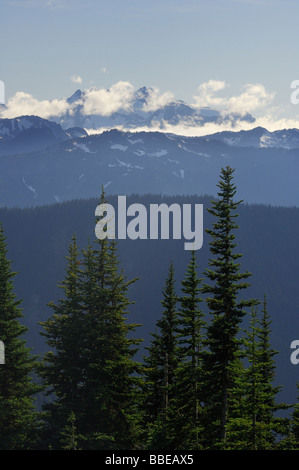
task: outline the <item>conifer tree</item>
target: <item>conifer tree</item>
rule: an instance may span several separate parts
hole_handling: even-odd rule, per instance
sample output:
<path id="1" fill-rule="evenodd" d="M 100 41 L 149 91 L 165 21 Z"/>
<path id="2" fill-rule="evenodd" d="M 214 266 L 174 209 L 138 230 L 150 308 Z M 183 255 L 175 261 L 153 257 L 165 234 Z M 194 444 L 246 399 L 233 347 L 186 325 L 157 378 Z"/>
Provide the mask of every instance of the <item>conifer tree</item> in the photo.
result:
<path id="1" fill-rule="evenodd" d="M 280 444 L 276 447 L 280 450 L 299 450 L 299 392 L 299 383 L 296 384 L 298 394 L 297 398 L 297 402 L 293 404 L 293 409 L 291 415 L 291 417 L 286 419 L 287 423 L 287 432 L 285 432 L 285 437 L 278 443 Z"/>
<path id="2" fill-rule="evenodd" d="M 257 416 L 258 421 L 263 423 L 264 431 L 259 442 L 259 448 L 265 449 L 269 449 L 275 446 L 279 434 L 283 435 L 285 431 L 285 418 L 278 418 L 277 411 L 286 410 L 290 407 L 284 403 L 278 402 L 278 395 L 282 387 L 274 384 L 276 376 L 276 367 L 275 356 L 279 353 L 271 345 L 271 326 L 272 320 L 267 308 L 266 296 L 264 296 L 262 314 L 257 333 L 258 341 L 258 355 L 260 358 L 260 364 L 263 396 L 261 408 Z"/>
<path id="3" fill-rule="evenodd" d="M 63 292 L 63 296 L 55 303 L 50 301 L 49 305 L 54 313 L 44 322 L 40 322 L 44 329 L 40 334 L 46 338 L 46 342 L 51 349 L 45 353 L 42 363 L 39 368 L 39 373 L 43 380 L 46 390 L 46 394 L 52 396 L 52 400 L 44 405 L 46 426 L 45 425 L 44 445 L 50 445 L 55 449 L 59 444 L 61 439 L 60 434 L 71 413 L 75 414 L 76 418 L 80 421 L 82 402 L 82 393 L 83 373 L 82 352 L 84 333 L 84 314 L 81 307 L 81 274 L 78 245 L 74 234 L 70 244 L 67 259 L 66 276 L 59 286 Z"/>
<path id="4" fill-rule="evenodd" d="M 239 369 L 237 370 L 238 365 L 237 360 L 232 366 L 231 371 L 234 378 L 234 387 L 231 391 L 231 395 L 230 418 L 227 424 L 227 437 L 225 445 L 225 449 L 236 450 L 257 450 L 265 432 L 265 426 L 259 419 L 259 417 L 265 396 L 261 371 L 262 365 L 258 347 L 258 334 L 259 330 L 257 312 L 254 307 L 251 312 L 250 323 L 249 328 L 243 341 L 244 349 L 242 357 L 248 361 L 248 366 L 246 367 L 239 365 Z"/>
<path id="5" fill-rule="evenodd" d="M 177 304 L 178 298 L 175 290 L 174 267 L 172 261 L 169 267 L 168 276 L 162 291 L 162 298 L 161 302 L 163 309 L 161 317 L 156 323 L 156 332 L 152 334 L 151 345 L 147 348 L 148 356 L 144 358 L 143 377 L 143 400 L 142 404 L 144 420 L 144 425 L 148 432 L 149 436 L 148 441 L 148 447 L 156 449 L 173 449 L 174 442 L 173 416 L 172 415 L 175 392 L 175 387 L 176 373 L 178 362 L 177 337 Z"/>
<path id="6" fill-rule="evenodd" d="M 138 438 L 138 418 L 136 398 L 139 381 L 136 376 L 139 366 L 137 362 L 133 360 L 141 340 L 132 336 L 138 324 L 127 323 L 128 308 L 131 302 L 128 297 L 128 288 L 136 279 L 128 281 L 120 268 L 115 241 L 108 241 L 106 237 L 90 245 L 83 253 L 82 298 L 82 304 L 85 314 L 84 358 L 84 384 L 83 388 L 85 421 L 80 431 L 85 437 L 85 447 L 91 449 L 129 449 L 134 447 Z M 105 195 L 102 190 L 101 203 L 105 203 Z"/>
<path id="7" fill-rule="evenodd" d="M 13 281 L 16 274 L 11 268 L 11 262 L 7 257 L 8 253 L 6 239 L 1 225 L 0 230 L 0 340 L 5 344 L 5 363 L 0 365 L 0 450 L 8 450 L 31 449 L 35 444 L 37 425 L 36 414 L 33 407 L 34 395 L 41 389 L 32 381 L 32 374 L 36 365 L 36 358 L 32 356 L 24 338 L 28 329 L 19 322 L 23 315 L 20 305 L 22 300 L 17 300 Z"/>
<path id="8" fill-rule="evenodd" d="M 83 449 L 133 448 L 137 441 L 138 419 L 136 397 L 139 382 L 135 374 L 139 366 L 133 359 L 141 340 L 130 337 L 137 325 L 127 323 L 128 307 L 131 303 L 128 298 L 128 288 L 135 280 L 127 281 L 119 266 L 115 242 L 105 239 L 89 243 L 78 260 L 78 251 L 74 239 L 70 249 L 66 278 L 62 285 L 65 296 L 57 303 L 51 305 L 55 312 L 43 325 L 47 343 L 54 349 L 46 353 L 41 371 L 41 375 L 54 394 L 54 402 L 46 406 L 47 413 L 48 431 L 52 433 L 53 448 L 61 448 L 67 421 L 72 413 L 76 421 L 78 448 Z M 104 202 L 104 192 L 100 201 Z"/>
<path id="9" fill-rule="evenodd" d="M 231 449 L 268 450 L 274 448 L 279 433 L 284 433 L 285 420 L 276 416 L 276 412 L 287 408 L 287 406 L 276 401 L 280 387 L 273 385 L 276 366 L 273 357 L 278 352 L 271 348 L 270 339 L 271 326 L 270 316 L 267 310 L 265 297 L 260 321 L 256 309 L 252 309 L 249 328 L 243 341 L 244 347 L 243 356 L 247 363 L 237 378 L 232 395 L 235 399 L 234 406 L 231 410 L 231 416 L 228 424 L 229 434 L 226 445 Z"/>
<path id="10" fill-rule="evenodd" d="M 67 420 L 66 426 L 65 427 L 61 433 L 61 448 L 64 450 L 78 450 L 78 446 L 76 425 L 76 420 L 74 412 L 71 412 Z"/>
<path id="11" fill-rule="evenodd" d="M 292 431 L 296 444 L 296 448 L 298 451 L 299 447 L 299 399 L 296 404 L 295 402 L 292 418 Z M 297 383 L 297 391 L 299 391 L 299 386 Z"/>
<path id="12" fill-rule="evenodd" d="M 230 401 L 230 391 L 234 384 L 234 378 L 231 372 L 231 366 L 237 358 L 240 345 L 238 338 L 241 322 L 246 312 L 244 307 L 251 307 L 256 301 L 239 299 L 240 291 L 245 290 L 250 284 L 244 281 L 250 276 L 249 272 L 240 273 L 240 265 L 237 261 L 242 255 L 234 252 L 236 246 L 234 232 L 238 227 L 235 221 L 237 208 L 241 201 L 235 202 L 236 187 L 233 182 L 234 169 L 227 167 L 222 169 L 219 183 L 218 200 L 212 202 L 212 207 L 208 209 L 209 213 L 216 218 L 212 229 L 205 229 L 211 237 L 210 246 L 211 258 L 209 262 L 210 268 L 205 271 L 207 277 L 210 283 L 203 286 L 203 292 L 208 294 L 206 300 L 211 316 L 211 320 L 207 329 L 205 344 L 206 348 L 203 358 L 203 365 L 205 385 L 205 415 L 207 436 L 206 447 L 211 448 L 221 448 L 225 442 Z"/>
<path id="13" fill-rule="evenodd" d="M 201 294 L 201 280 L 198 276 L 197 271 L 198 266 L 196 260 L 196 256 L 194 251 L 192 251 L 190 261 L 187 267 L 186 274 L 181 287 L 180 305 L 178 322 L 179 354 L 180 361 L 177 373 L 176 425 L 178 435 L 177 444 L 187 449 L 196 449 L 200 448 L 201 434 L 202 430 L 200 422 L 201 414 L 201 396 L 200 389 L 202 358 L 202 354 L 204 331 L 205 326 L 204 315 L 200 307 L 202 301 Z"/>

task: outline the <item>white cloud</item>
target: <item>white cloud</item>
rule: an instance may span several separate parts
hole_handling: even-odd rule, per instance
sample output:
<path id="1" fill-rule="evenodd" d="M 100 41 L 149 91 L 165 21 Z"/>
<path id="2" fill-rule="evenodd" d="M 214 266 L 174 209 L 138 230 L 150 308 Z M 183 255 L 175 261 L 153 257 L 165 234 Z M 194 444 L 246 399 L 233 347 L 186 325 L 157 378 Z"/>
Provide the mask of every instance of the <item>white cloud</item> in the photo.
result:
<path id="1" fill-rule="evenodd" d="M 82 110 L 83 114 L 87 115 L 98 114 L 96 115 L 108 116 L 121 109 L 128 111 L 131 107 L 134 94 L 134 87 L 128 82 L 119 81 L 108 90 L 104 89 L 90 89 L 85 92 L 85 97 Z"/>
<path id="2" fill-rule="evenodd" d="M 195 101 L 194 106 L 199 107 L 208 107 L 215 108 L 225 113 L 237 113 L 244 114 L 248 111 L 250 113 L 267 106 L 274 100 L 274 93 L 267 92 L 264 86 L 260 84 L 247 84 L 243 86 L 242 91 L 239 95 L 233 96 L 228 98 L 224 97 L 215 96 L 216 93 L 225 89 L 227 84 L 224 81 L 210 80 L 202 84 L 198 88 L 198 94 L 194 97 Z"/>
<path id="3" fill-rule="evenodd" d="M 257 109 L 264 108 L 272 102 L 274 98 L 274 93 L 268 93 L 263 85 L 259 84 L 248 84 L 243 87 L 244 91 L 238 96 L 231 97 L 228 101 L 227 106 L 228 110 L 232 112 L 238 112 L 243 113 L 256 111 Z"/>
<path id="4" fill-rule="evenodd" d="M 210 80 L 201 84 L 198 88 L 198 95 L 194 96 L 195 101 L 194 106 L 199 107 L 213 107 L 217 108 L 224 105 L 225 99 L 223 98 L 213 96 L 218 92 L 224 89 L 226 85 L 224 81 L 214 80 Z"/>
<path id="5" fill-rule="evenodd" d="M 271 132 L 278 130 L 287 129 L 299 128 L 299 120 L 293 119 L 279 119 L 273 120 L 271 116 L 264 116 L 252 123 L 244 121 L 226 121 L 220 124 L 211 122 L 205 124 L 201 126 L 195 126 L 193 127 L 183 122 L 173 125 L 164 122 L 162 126 L 158 125 L 150 127 L 146 126 L 142 126 L 132 129 L 120 125 L 114 127 L 121 131 L 138 132 L 162 132 L 166 133 L 192 137 L 207 136 L 218 132 L 229 131 L 237 132 L 243 130 L 250 130 L 260 126 Z M 86 129 L 89 135 L 99 134 L 110 129 L 111 128 L 105 127 L 95 129 Z"/>
<path id="6" fill-rule="evenodd" d="M 141 127 L 133 131 L 154 131 L 167 132 L 182 135 L 198 136 L 226 130 L 238 131 L 251 129 L 258 126 L 266 127 L 269 131 L 287 128 L 299 128 L 299 121 L 295 119 L 284 119 L 279 116 L 279 109 L 269 108 L 275 95 L 267 91 L 262 84 L 246 84 L 238 95 L 228 97 L 222 96 L 227 86 L 224 81 L 211 80 L 200 85 L 195 98 L 195 106 L 199 108 L 207 106 L 220 110 L 223 116 L 229 116 L 221 123 L 207 123 L 203 125 L 199 125 L 194 122 L 181 122 L 174 126 L 165 122 L 159 123 L 154 123 L 152 127 Z M 20 91 L 8 100 L 5 108 L 1 113 L 1 118 L 11 118 L 23 115 L 37 115 L 46 119 L 63 117 L 67 113 L 71 116 L 77 104 L 82 105 L 81 113 L 85 116 L 96 115 L 109 116 L 113 113 L 121 110 L 129 112 L 132 108 L 136 92 L 134 88 L 129 82 L 120 81 L 111 86 L 109 90 L 105 89 L 90 88 L 85 91 L 82 98 L 72 104 L 68 102 L 66 98 L 50 100 L 39 100 L 27 93 Z M 167 104 L 174 99 L 173 93 L 169 92 L 161 93 L 156 89 L 149 89 L 148 104 L 144 107 L 144 111 L 153 111 Z M 259 110 L 259 115 L 253 123 L 241 120 L 230 119 L 229 113 L 238 113 L 242 115 L 246 112 L 252 113 Z M 105 129 L 95 129 L 88 132 L 100 132 Z M 124 129 L 120 125 L 118 129 Z"/>
<path id="7" fill-rule="evenodd" d="M 172 101 L 174 100 L 174 96 L 172 92 L 168 91 L 163 93 L 164 94 L 160 94 L 160 91 L 156 88 L 151 88 L 147 91 L 149 91 L 149 95 L 146 103 L 144 103 L 143 107 L 143 111 L 148 112 L 152 112 L 168 104 Z"/>
<path id="8" fill-rule="evenodd" d="M 82 108 L 82 113 L 85 115 L 96 114 L 104 116 L 108 116 L 121 109 L 126 110 L 130 109 L 134 95 L 134 88 L 129 82 L 119 82 L 111 86 L 110 90 L 90 88 L 85 91 L 84 100 L 81 100 Z M 72 104 L 68 103 L 66 98 L 61 99 L 47 100 L 39 100 L 35 98 L 30 94 L 21 91 L 16 93 L 13 97 L 8 100 L 6 107 L 1 113 L 1 118 L 11 118 L 23 115 L 37 115 L 46 119 L 63 116 L 67 112 L 72 114 L 75 106 L 80 103 L 76 102 Z M 76 83 L 80 83 L 80 77 L 76 77 Z"/>
<path id="9" fill-rule="evenodd" d="M 71 77 L 71 81 L 76 84 L 82 84 L 82 78 L 78 75 L 74 75 L 72 76 Z"/>
<path id="10" fill-rule="evenodd" d="M 50 101 L 46 100 L 40 101 L 35 98 L 31 95 L 27 93 L 21 92 L 17 92 L 13 97 L 8 100 L 6 109 L 3 110 L 1 114 L 1 118 L 12 118 L 23 115 L 36 115 L 46 119 L 50 118 L 52 116 L 61 116 L 67 111 L 70 106 L 65 99 L 57 99 Z"/>

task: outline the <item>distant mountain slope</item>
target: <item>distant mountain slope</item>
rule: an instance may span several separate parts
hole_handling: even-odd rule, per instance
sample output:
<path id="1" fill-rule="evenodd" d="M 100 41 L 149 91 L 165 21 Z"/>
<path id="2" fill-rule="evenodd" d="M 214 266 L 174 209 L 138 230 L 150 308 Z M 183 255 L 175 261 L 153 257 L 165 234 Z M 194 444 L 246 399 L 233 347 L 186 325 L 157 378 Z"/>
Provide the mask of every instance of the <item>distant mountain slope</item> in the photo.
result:
<path id="1" fill-rule="evenodd" d="M 299 149 L 299 129 L 287 129 L 270 132 L 266 129 L 261 127 L 257 127 L 251 130 L 235 132 L 228 131 L 224 132 L 216 133 L 211 136 L 211 139 L 214 140 L 225 143 L 231 146 L 242 147 L 271 148 Z"/>
<path id="2" fill-rule="evenodd" d="M 63 130 L 61 126 L 55 122 L 50 121 L 36 116 L 22 116 L 12 119 L 0 119 L 0 156 L 17 154 L 22 153 L 22 154 L 43 149 L 60 142 L 76 137 L 81 137 L 87 135 L 86 131 L 84 129 L 74 128 Z"/>
<path id="3" fill-rule="evenodd" d="M 168 195 L 175 194 L 217 194 L 217 183 L 221 167 L 228 165 L 236 169 L 235 180 L 238 186 L 240 197 L 247 202 L 289 206 L 299 205 L 298 171 L 299 167 L 299 143 L 297 130 L 288 131 L 289 140 L 294 148 L 286 148 L 280 144 L 284 134 L 267 134 L 279 147 L 259 145 L 265 133 L 264 129 L 258 128 L 247 133 L 219 134 L 202 137 L 184 137 L 171 134 L 152 132 L 122 132 L 115 130 L 108 131 L 101 134 L 80 137 L 80 129 L 76 129 L 79 137 L 69 132 L 68 138 L 62 133 L 62 139 L 41 150 L 17 155 L 8 155 L 0 157 L 0 205 L 26 207 L 96 196 L 102 184 L 109 194 L 155 193 Z"/>

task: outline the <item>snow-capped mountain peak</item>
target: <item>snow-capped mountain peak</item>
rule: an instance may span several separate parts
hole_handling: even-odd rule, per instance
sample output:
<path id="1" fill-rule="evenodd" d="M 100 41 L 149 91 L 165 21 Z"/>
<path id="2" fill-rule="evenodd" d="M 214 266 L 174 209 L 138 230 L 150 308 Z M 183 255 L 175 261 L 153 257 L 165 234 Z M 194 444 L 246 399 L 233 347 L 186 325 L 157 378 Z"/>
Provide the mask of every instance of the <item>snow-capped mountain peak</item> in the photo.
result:
<path id="1" fill-rule="evenodd" d="M 82 98 L 82 91 L 79 89 L 75 91 L 72 96 L 67 99 L 67 101 L 69 104 L 73 104 L 74 103 Z"/>
<path id="2" fill-rule="evenodd" d="M 61 124 L 35 116 L 29 116 L 21 116 L 10 119 L 0 119 L 0 155 L 10 155 L 16 153 L 25 153 L 38 150 L 75 137 L 87 135 L 86 130 L 78 128 L 62 129 Z"/>
<path id="3" fill-rule="evenodd" d="M 135 91 L 130 87 L 122 87 L 105 90 L 94 87 L 83 91 L 78 88 L 67 100 L 68 106 L 64 114 L 50 118 L 61 125 L 64 129 L 72 127 L 79 127 L 87 129 L 106 129 L 117 127 L 130 130 L 143 127 L 150 130 L 154 128 L 163 130 L 168 126 L 181 124 L 188 127 L 201 126 L 208 122 L 222 123 L 229 121 L 233 123 L 242 120 L 254 123 L 254 118 L 248 113 L 244 115 L 235 114 L 223 115 L 218 110 L 206 107 L 198 108 L 183 101 L 175 99 L 171 93 L 162 93 L 150 87 L 143 86 Z"/>

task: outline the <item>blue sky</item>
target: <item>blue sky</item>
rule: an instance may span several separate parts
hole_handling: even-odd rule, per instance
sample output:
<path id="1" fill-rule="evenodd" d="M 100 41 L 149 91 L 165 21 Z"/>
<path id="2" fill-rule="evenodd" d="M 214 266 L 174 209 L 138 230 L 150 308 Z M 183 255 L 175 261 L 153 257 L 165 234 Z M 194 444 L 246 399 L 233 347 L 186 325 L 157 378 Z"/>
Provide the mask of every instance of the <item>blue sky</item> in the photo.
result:
<path id="1" fill-rule="evenodd" d="M 5 83 L 7 100 L 20 91 L 30 94 L 37 100 L 51 100 L 69 96 L 78 88 L 85 89 L 90 87 L 107 88 L 120 81 L 129 82 L 133 87 L 150 86 L 157 87 L 162 94 L 169 91 L 177 98 L 192 103 L 200 85 L 211 80 L 225 82 L 219 93 L 227 98 L 240 95 L 247 84 L 260 84 L 271 98 L 263 110 L 256 108 L 256 114 L 276 113 L 279 118 L 299 119 L 299 105 L 290 104 L 290 83 L 299 78 L 298 45 L 298 32 L 299 2 L 295 0 L 179 0 L 104 0 L 1 0 L 0 12 L 1 18 L 0 38 L 2 43 L 0 77 Z"/>

